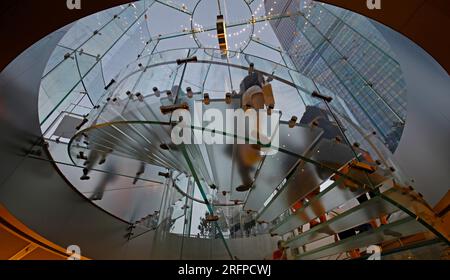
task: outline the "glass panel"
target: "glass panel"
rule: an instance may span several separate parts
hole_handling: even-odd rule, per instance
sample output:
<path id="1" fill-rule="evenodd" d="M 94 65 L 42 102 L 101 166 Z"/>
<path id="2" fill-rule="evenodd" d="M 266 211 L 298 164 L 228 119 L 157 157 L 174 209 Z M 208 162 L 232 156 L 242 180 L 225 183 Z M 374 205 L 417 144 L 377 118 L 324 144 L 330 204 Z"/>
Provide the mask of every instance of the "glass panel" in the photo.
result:
<path id="1" fill-rule="evenodd" d="M 375 197 L 341 214 L 334 218 L 292 238 L 288 239 L 285 245 L 291 248 L 299 247 L 305 244 L 337 234 L 346 230 L 354 228 L 362 224 L 367 223 L 374 219 L 387 215 L 400 210 L 390 203 L 385 201 L 379 197 Z"/>
<path id="2" fill-rule="evenodd" d="M 436 235 L 444 240 L 450 240 L 450 231 L 448 225 L 446 225 L 444 219 L 437 217 L 433 209 L 423 198 L 420 194 L 409 188 L 402 187 L 394 183 L 394 187 L 382 193 L 382 197 L 396 206 L 411 216 L 414 217 Z"/>
<path id="3" fill-rule="evenodd" d="M 299 158 L 285 153 L 277 152 L 273 155 L 269 155 L 264 158 L 261 167 L 258 171 L 255 181 L 245 204 L 245 209 L 250 210 L 257 211 L 262 208 L 264 203 L 274 191 L 277 186 L 286 178 L 289 173 L 296 165 L 299 162 Z M 278 147 L 285 149 L 299 155 L 306 155 L 317 141 L 322 132 L 321 130 L 308 128 L 303 126 L 296 126 L 293 128 L 289 128 L 288 124 L 282 122 L 279 126 L 279 143 Z"/>
<path id="4" fill-rule="evenodd" d="M 440 242 L 440 239 L 435 239 L 433 240 L 425 241 L 418 244 L 413 244 L 409 246 L 405 246 L 398 249 L 382 253 L 382 260 L 448 260 L 448 246 L 445 242 Z"/>
<path id="5" fill-rule="evenodd" d="M 351 190 L 350 188 L 342 188 L 337 186 L 342 183 L 343 179 L 342 178 L 332 184 L 325 190 L 320 193 L 308 203 L 294 213 L 288 216 L 284 219 L 271 230 L 271 233 L 281 235 L 293 230 L 330 211 L 344 204 L 348 201 L 365 193 L 363 189 L 359 188 Z"/>
<path id="6" fill-rule="evenodd" d="M 73 91 L 80 79 L 77 64 L 74 56 L 71 56 L 62 63 L 41 81 L 41 93 L 45 94 L 46 98 L 39 97 L 39 110 L 41 122 L 49 117 L 54 110 L 62 104 L 67 97 L 69 93 Z"/>
<path id="7" fill-rule="evenodd" d="M 259 217 L 259 220 L 268 222 L 273 220 L 297 201 L 302 199 L 328 181 L 333 172 L 322 167 L 308 163 L 302 162 L 296 169 L 292 176 L 275 197 L 263 210 Z M 323 165 L 338 170 L 355 157 L 348 146 L 326 139 L 322 139 L 316 147 L 305 155 L 308 158 L 310 158 Z"/>
<path id="8" fill-rule="evenodd" d="M 218 213 L 216 209 L 211 205 L 206 194 L 206 189 L 200 180 L 197 174 L 196 169 L 193 164 L 192 160 L 187 149 L 182 144 L 181 149 L 183 150 L 183 154 L 193 176 L 196 184 L 208 209 L 208 213 L 205 215 L 204 222 L 208 224 L 212 224 L 214 229 L 213 232 L 214 239 L 219 238 L 221 239 L 224 246 L 230 258 L 233 258 L 232 254 L 224 237 L 223 231 L 227 229 L 222 226 L 227 223 L 224 221 L 224 217 Z"/>
<path id="9" fill-rule="evenodd" d="M 399 236 L 409 236 L 418 233 L 425 232 L 426 230 L 423 226 L 412 218 L 407 218 L 382 226 L 377 229 L 368 231 L 329 245 L 321 247 L 297 256 L 297 259 L 307 260 L 310 259 L 318 259 L 348 251 L 357 248 L 367 247 L 371 245 L 400 238 L 387 233 L 393 232 L 398 233 Z"/>
<path id="10" fill-rule="evenodd" d="M 238 183 L 232 181 L 232 172 L 234 163 L 233 150 L 235 145 L 231 144 L 215 144 L 213 145 L 205 145 L 211 165 L 211 167 L 215 184 L 219 191 L 232 192 L 234 188 L 242 184 L 242 180 Z M 208 104 L 208 109 L 217 109 L 223 112 L 227 109 L 234 109 L 240 107 L 240 99 L 233 99 L 232 104 L 227 104 L 223 101 L 213 100 L 209 106 Z M 225 136 L 224 143 L 235 143 L 234 137 L 230 136 Z M 209 124 L 207 128 L 219 131 L 223 129 L 222 125 L 218 126 L 213 126 L 213 124 Z M 224 123 L 230 123 L 233 119 L 227 119 Z"/>

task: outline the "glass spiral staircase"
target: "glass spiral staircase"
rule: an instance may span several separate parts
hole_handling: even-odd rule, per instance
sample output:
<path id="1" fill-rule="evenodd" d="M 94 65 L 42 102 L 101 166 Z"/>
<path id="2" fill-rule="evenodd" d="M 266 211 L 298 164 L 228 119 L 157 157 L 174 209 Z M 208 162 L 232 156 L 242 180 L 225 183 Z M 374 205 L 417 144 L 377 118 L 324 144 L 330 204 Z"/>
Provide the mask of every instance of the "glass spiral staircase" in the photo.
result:
<path id="1" fill-rule="evenodd" d="M 89 45 L 99 32 L 108 33 L 107 28 L 115 29 L 112 34 L 128 34 L 130 28 L 105 22 L 102 28 L 77 49 L 69 50 L 60 47 L 56 52 L 68 54 L 43 76 L 42 87 L 49 98 L 42 98 L 40 108 L 43 131 L 51 153 L 59 159 L 58 164 L 76 167 L 75 180 L 80 184 L 97 179 L 100 173 L 123 177 L 132 182 L 144 182 L 161 190 L 156 200 L 140 202 L 154 205 L 148 215 L 131 218 L 126 239 L 130 240 L 148 232 L 155 232 L 161 251 L 166 246 L 188 247 L 197 238 L 211 239 L 211 251 L 223 251 L 229 258 L 236 258 L 236 241 L 255 236 L 264 236 L 272 249 L 281 238 L 292 259 L 344 259 L 358 250 L 363 251 L 374 245 L 390 249 L 383 254 L 396 254 L 430 245 L 447 247 L 450 239 L 448 226 L 409 184 L 409 179 L 402 174 L 392 155 L 376 134 L 355 123 L 345 110 L 345 101 L 325 87 L 299 73 L 284 52 L 256 38 L 251 40 L 277 52 L 283 64 L 240 51 L 229 51 L 225 58 L 219 49 L 198 47 L 156 51 L 159 42 L 191 34 L 187 32 L 160 35 L 146 42 L 136 57 L 109 80 L 105 80 L 101 64 L 104 57 L 123 36 L 117 35 L 104 44 L 100 56 L 89 55 Z M 279 118 L 277 129 L 280 141 L 263 147 L 276 153 L 259 153 L 260 159 L 250 168 L 242 168 L 242 144 L 234 143 L 242 136 L 202 119 L 202 112 L 212 109 L 223 113 L 228 109 L 242 109 L 242 93 L 238 89 L 242 81 L 252 72 L 262 75 L 272 88 L 275 100 L 274 111 Z M 193 133 L 192 139 L 205 132 L 231 140 L 221 144 L 173 144 L 171 132 L 181 120 L 163 110 L 179 106 L 187 108 L 193 119 L 200 118 L 199 122 L 189 127 Z M 155 3 L 163 2 L 172 9 L 185 14 L 187 10 L 164 1 L 140 1 L 134 9 L 127 5 L 118 15 L 113 13 L 111 21 L 129 18 L 136 23 L 144 19 L 145 12 Z M 106 181 L 87 195 L 93 202 L 102 201 L 105 191 Z M 63 108 L 67 106 L 82 108 L 78 115 Z M 112 207 L 129 207 L 118 199 Z M 250 181 L 251 185 L 246 191 L 239 190 Z M 174 242 L 173 235 L 182 236 L 181 241 Z M 355 258 L 365 258 L 368 254 L 357 254 Z M 72 97 L 77 90 L 83 97 Z M 244 20 L 235 26 L 250 24 Z M 89 98 L 89 106 L 81 105 Z M 255 18 L 264 22 L 268 17 Z M 66 75 L 73 72 L 79 75 Z"/>
<path id="2" fill-rule="evenodd" d="M 229 217 L 223 214 L 226 208 L 240 208 L 254 218 L 254 228 L 265 224 L 268 233 L 280 236 L 287 236 L 322 215 L 339 210 L 332 219 L 287 238 L 285 244 L 290 248 L 303 248 L 295 257 L 299 259 L 318 259 L 336 255 L 356 249 L 384 243 L 423 233 L 444 240 L 449 240 L 443 223 L 419 195 L 401 184 L 396 175 L 396 167 L 384 165 L 389 159 L 378 160 L 375 172 L 354 168 L 347 172 L 342 171 L 354 161 L 363 161 L 360 148 L 337 137 L 330 139 L 324 136 L 325 131 L 320 124 L 304 123 L 293 125 L 288 121 L 281 121 L 278 128 L 280 138 L 278 146 L 269 147 L 279 151 L 274 155 L 265 155 L 260 163 L 248 174 L 252 179 L 252 188 L 246 192 L 240 192 L 235 189 L 244 183 L 238 161 L 239 144 L 189 144 L 173 145 L 170 131 L 178 121 L 161 112 L 161 107 L 187 103 L 191 113 L 200 106 L 202 110 L 217 109 L 225 114 L 225 109 L 236 109 L 241 107 L 238 94 L 227 101 L 225 92 L 222 97 L 211 95 L 205 103 L 205 95 L 190 88 L 190 96 L 176 84 L 182 84 L 182 80 L 167 89 L 155 86 L 151 92 L 126 91 L 128 81 L 140 76 L 140 80 L 148 82 L 145 77 L 149 73 L 161 73 L 166 67 L 179 65 L 180 60 L 189 61 L 178 67 L 181 73 L 192 72 L 196 67 L 211 66 L 236 69 L 236 79 L 244 79 L 249 68 L 236 61 L 223 62 L 211 59 L 209 50 L 199 49 L 169 51 L 155 56 L 169 58 L 176 54 L 178 58 L 154 63 L 152 58 L 143 57 L 142 61 L 152 61 L 144 67 L 141 60 L 129 65 L 128 71 L 111 84 L 93 110 L 81 124 L 86 123 L 72 138 L 68 146 L 70 157 L 75 165 L 91 166 L 96 161 L 107 161 L 109 154 L 129 158 L 165 168 L 168 172 L 162 174 L 168 186 L 178 184 L 174 175 L 183 176 L 192 181 L 199 190 L 210 215 L 217 216 L 218 221 L 211 221 L 217 230 L 216 236 L 222 239 L 225 245 L 232 232 Z M 246 60 L 255 65 L 257 71 L 273 80 L 274 89 L 278 89 L 277 83 L 290 88 L 294 98 L 298 96 L 298 92 L 306 93 L 323 90 L 289 82 L 287 74 L 300 76 L 291 69 L 278 64 L 275 72 L 273 63 L 256 57 L 246 56 Z M 306 245 L 329 238 L 370 222 L 384 216 L 388 216 L 386 224 L 366 230 L 347 238 L 317 248 L 304 250 Z M 192 131 L 208 131 L 234 138 L 239 136 L 218 130 L 203 120 L 200 126 L 191 125 Z M 295 211 L 291 209 L 293 205 L 321 187 L 327 182 L 328 186 Z M 371 193 L 371 198 L 356 206 L 340 208 L 366 193 Z M 328 105 L 329 112 L 323 111 L 326 118 L 337 115 Z M 342 122 L 336 117 L 334 124 Z M 182 205 L 187 210 L 190 205 Z"/>

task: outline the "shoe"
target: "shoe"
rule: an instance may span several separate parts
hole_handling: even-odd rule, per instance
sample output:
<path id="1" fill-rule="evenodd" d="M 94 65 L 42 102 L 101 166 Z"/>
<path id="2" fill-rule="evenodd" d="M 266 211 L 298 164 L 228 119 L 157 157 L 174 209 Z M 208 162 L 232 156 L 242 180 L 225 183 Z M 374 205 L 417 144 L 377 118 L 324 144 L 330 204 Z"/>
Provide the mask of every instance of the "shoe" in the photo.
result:
<path id="1" fill-rule="evenodd" d="M 310 226 L 310 230 L 311 229 L 315 227 L 320 224 L 317 220 L 313 220 L 309 222 Z"/>
<path id="2" fill-rule="evenodd" d="M 216 215 L 207 215 L 206 217 L 206 221 L 209 222 L 215 222 L 219 220 L 219 217 Z"/>
<path id="3" fill-rule="evenodd" d="M 385 235 L 392 236 L 398 238 L 402 237 L 402 234 L 398 232 L 393 231 L 389 229 L 387 229 L 383 231 L 384 236 Z"/>
<path id="4" fill-rule="evenodd" d="M 251 185 L 245 186 L 246 185 L 241 185 L 237 187 L 236 190 L 238 192 L 245 192 L 251 189 Z"/>
<path id="5" fill-rule="evenodd" d="M 84 175 L 80 177 L 80 180 L 84 181 L 89 180 L 90 180 L 90 177 L 86 175 Z"/>
<path id="6" fill-rule="evenodd" d="M 92 201 L 97 201 L 102 200 L 102 194 L 97 194 L 93 195 L 90 199 Z"/>

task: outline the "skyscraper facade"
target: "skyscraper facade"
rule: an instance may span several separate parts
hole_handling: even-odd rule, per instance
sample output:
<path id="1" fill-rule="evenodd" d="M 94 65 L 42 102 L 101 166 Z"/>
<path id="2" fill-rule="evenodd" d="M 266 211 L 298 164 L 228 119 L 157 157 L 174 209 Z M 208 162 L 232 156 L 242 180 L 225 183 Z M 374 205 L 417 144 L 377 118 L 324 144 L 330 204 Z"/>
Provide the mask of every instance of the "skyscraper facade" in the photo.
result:
<path id="1" fill-rule="evenodd" d="M 334 92 L 347 105 L 345 114 L 366 131 L 376 133 L 391 152 L 395 151 L 401 137 L 406 118 L 406 108 L 407 104 L 406 87 L 400 67 L 388 45 L 376 28 L 368 19 L 352 12 L 328 5 L 308 0 L 265 0 L 265 6 L 267 15 L 291 14 L 291 17 L 270 21 L 284 51 L 288 54 L 298 71 Z M 349 128 L 350 138 L 357 139 Z"/>

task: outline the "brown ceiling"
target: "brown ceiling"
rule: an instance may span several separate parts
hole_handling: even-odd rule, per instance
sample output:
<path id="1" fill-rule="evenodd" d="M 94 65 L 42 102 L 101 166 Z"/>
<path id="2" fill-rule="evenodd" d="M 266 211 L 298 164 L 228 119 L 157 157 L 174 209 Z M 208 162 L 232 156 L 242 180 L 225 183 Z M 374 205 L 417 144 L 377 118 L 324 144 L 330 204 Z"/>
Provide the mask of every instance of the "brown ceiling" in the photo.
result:
<path id="1" fill-rule="evenodd" d="M 93 13 L 122 4 L 128 3 L 130 0 L 110 0 L 82 1 L 82 10 L 71 10 L 67 9 L 65 0 L 38 1 L 34 0 L 24 0 L 20 1 L 0 1 L 0 29 L 2 41 L 1 48 L 0 71 L 16 57 L 34 43 L 48 34 L 76 20 Z M 450 38 L 448 30 L 450 26 L 450 1 L 446 0 L 382 0 L 382 10 L 369 10 L 366 5 L 367 0 L 321 0 L 321 1 L 348 9 L 372 18 L 402 33 L 414 41 L 431 54 L 449 73 L 450 67 Z"/>
<path id="2" fill-rule="evenodd" d="M 41 236 L 16 219 L 4 206 L 0 204 L 0 260 L 66 260 L 68 256 L 65 249 L 55 244 Z M 81 258 L 84 260 L 87 258 L 83 257 Z"/>
<path id="3" fill-rule="evenodd" d="M 29 236 L 4 221 L 0 221 L 0 260 L 7 260 L 11 259 L 18 260 L 64 260 L 68 258 L 61 253 L 55 249 L 48 247 L 44 247 L 37 244 L 34 239 L 28 238 Z M 25 252 L 28 246 L 31 250 Z"/>

